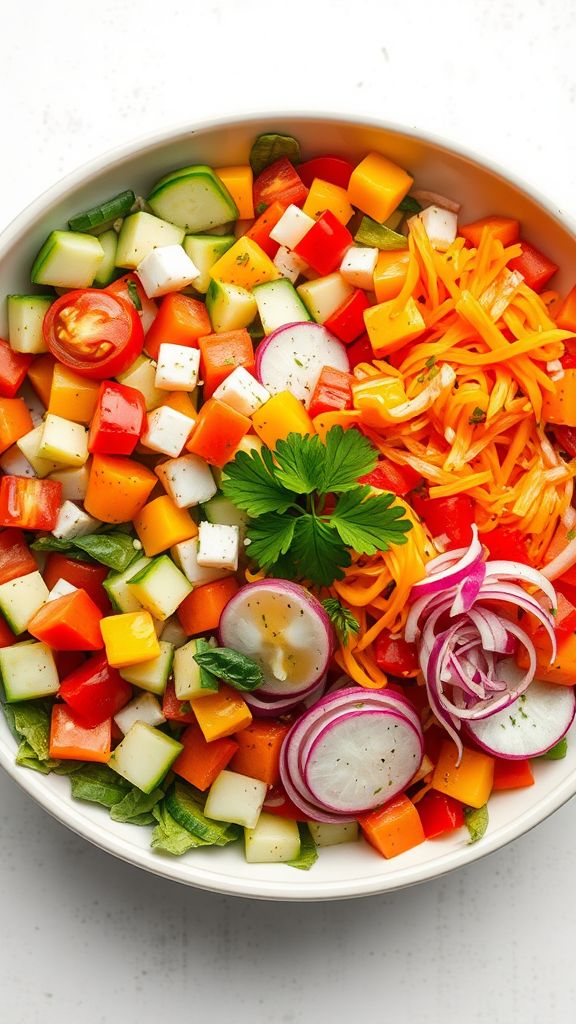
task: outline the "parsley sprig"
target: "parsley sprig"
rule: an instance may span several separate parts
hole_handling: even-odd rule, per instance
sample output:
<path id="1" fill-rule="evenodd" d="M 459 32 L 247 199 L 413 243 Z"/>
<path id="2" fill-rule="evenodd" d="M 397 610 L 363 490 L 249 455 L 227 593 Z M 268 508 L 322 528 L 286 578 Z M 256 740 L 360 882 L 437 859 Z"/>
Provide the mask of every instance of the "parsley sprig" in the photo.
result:
<path id="1" fill-rule="evenodd" d="M 292 433 L 284 440 L 279 440 L 273 453 L 267 448 L 249 453 L 239 452 L 226 469 L 222 484 L 224 495 L 250 516 L 247 531 L 249 556 L 268 574 L 291 579 L 306 579 L 320 586 L 327 586 L 344 575 L 343 570 L 351 564 L 351 550 L 368 555 L 404 542 L 411 525 L 401 506 L 394 506 L 394 495 L 385 493 L 373 496 L 370 487 L 358 484 L 358 479 L 375 469 L 378 453 L 366 438 L 353 428 L 347 431 L 336 425 L 327 434 L 324 443 L 319 437 Z"/>

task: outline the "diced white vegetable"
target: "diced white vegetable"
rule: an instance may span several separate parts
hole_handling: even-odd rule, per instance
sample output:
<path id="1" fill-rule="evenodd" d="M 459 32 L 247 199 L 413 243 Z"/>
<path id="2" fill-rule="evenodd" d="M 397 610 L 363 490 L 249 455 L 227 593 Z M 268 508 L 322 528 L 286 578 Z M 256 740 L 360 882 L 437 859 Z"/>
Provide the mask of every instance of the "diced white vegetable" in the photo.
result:
<path id="1" fill-rule="evenodd" d="M 341 275 L 352 287 L 373 290 L 373 277 L 378 257 L 378 248 L 351 246 L 344 255 L 340 268 Z"/>
<path id="2" fill-rule="evenodd" d="M 208 464 L 204 460 L 193 454 L 189 454 L 176 459 L 171 459 L 156 467 L 155 471 L 167 492 L 178 507 L 185 508 L 195 506 L 208 500 L 216 493 L 217 488 Z"/>
<path id="3" fill-rule="evenodd" d="M 160 406 L 147 414 L 147 426 L 141 438 L 141 443 L 152 450 L 174 457 L 180 455 L 194 424 L 193 420 L 169 406 Z"/>
<path id="4" fill-rule="evenodd" d="M 267 791 L 266 783 L 224 769 L 216 778 L 209 791 L 205 806 L 205 815 L 216 820 L 235 823 L 249 829 L 256 827 Z"/>
<path id="5" fill-rule="evenodd" d="M 270 397 L 269 393 L 243 366 L 238 366 L 232 372 L 218 387 L 214 392 L 213 397 L 227 405 L 236 411 L 248 417 L 252 416 Z"/>
<path id="6" fill-rule="evenodd" d="M 69 500 L 65 500 L 60 509 L 55 526 L 52 532 L 57 539 L 71 540 L 91 534 L 101 525 L 100 521 L 91 516 Z"/>
<path id="7" fill-rule="evenodd" d="M 211 695 L 219 690 L 217 680 L 214 689 L 201 685 L 201 677 L 200 668 L 194 657 L 197 652 L 197 641 L 193 638 L 174 652 L 173 671 L 175 692 L 178 700 L 187 700 L 203 698 Z"/>
<path id="8" fill-rule="evenodd" d="M 14 633 L 18 635 L 25 631 L 34 616 L 47 600 L 49 591 L 40 573 L 36 571 L 10 581 L 0 585 L 0 610 Z"/>
<path id="9" fill-rule="evenodd" d="M 75 466 L 84 465 L 88 458 L 88 433 L 84 426 L 56 415 L 48 413 L 45 419 L 38 451 L 39 458 L 53 460 L 61 464 Z"/>
<path id="10" fill-rule="evenodd" d="M 155 386 L 161 389 L 190 392 L 197 386 L 200 361 L 200 349 L 167 343 L 160 344 L 155 379 Z"/>
<path id="11" fill-rule="evenodd" d="M 156 248 L 149 252 L 139 264 L 136 271 L 146 293 L 149 298 L 156 298 L 175 291 L 179 291 L 191 284 L 200 276 L 200 272 L 184 249 L 182 245 L 176 244 Z"/>
<path id="12" fill-rule="evenodd" d="M 52 588 L 47 596 L 46 603 L 56 600 L 61 597 L 66 596 L 76 591 L 78 588 L 73 585 L 64 579 L 60 578 Z"/>
<path id="13" fill-rule="evenodd" d="M 238 567 L 239 545 L 239 526 L 216 524 L 204 521 L 199 524 L 199 531 L 198 564 L 205 567 L 213 567 L 227 569 L 231 571 L 236 571 Z"/>
<path id="14" fill-rule="evenodd" d="M 33 468 L 15 443 L 0 456 L 0 468 L 5 474 L 31 478 L 35 478 L 36 474 Z"/>
<path id="15" fill-rule="evenodd" d="M 79 467 L 73 467 L 55 470 L 50 473 L 50 479 L 56 480 L 62 484 L 62 497 L 63 501 L 83 501 L 87 494 L 89 475 L 89 469 L 87 465 Z"/>
<path id="16" fill-rule="evenodd" d="M 296 820 L 282 818 L 262 811 L 255 828 L 251 829 L 245 829 L 245 855 L 248 863 L 281 863 L 293 860 L 298 857 L 300 850 L 300 834 Z"/>
<path id="17" fill-rule="evenodd" d="M 353 294 L 353 287 L 342 276 L 338 271 L 329 275 L 312 280 L 298 286 L 297 290 L 310 314 L 317 323 L 323 323 Z"/>
<path id="18" fill-rule="evenodd" d="M 141 392 L 144 398 L 147 412 L 161 405 L 166 396 L 164 391 L 156 387 L 155 383 L 156 369 L 156 362 L 141 354 L 135 361 L 124 373 L 117 376 L 117 380 L 124 385 L 132 387 Z"/>
<path id="19" fill-rule="evenodd" d="M 177 544 L 171 550 L 171 555 L 188 580 L 195 586 L 200 586 L 229 575 L 229 571 L 221 568 L 201 566 L 198 562 L 198 555 L 199 541 L 197 537 Z"/>
<path id="20" fill-rule="evenodd" d="M 289 249 L 294 249 L 295 247 L 315 224 L 315 220 L 295 205 L 291 204 L 284 212 L 270 233 L 270 237 L 275 241 Z"/>
<path id="21" fill-rule="evenodd" d="M 308 269 L 308 265 L 301 257 L 294 253 L 284 246 L 280 246 L 273 260 L 274 264 L 282 276 L 294 284 L 300 275 Z"/>
<path id="22" fill-rule="evenodd" d="M 436 249 L 445 252 L 454 241 L 457 234 L 458 218 L 457 213 L 437 206 L 429 206 L 417 215 L 423 224 L 431 244 Z"/>
<path id="23" fill-rule="evenodd" d="M 30 431 L 25 435 L 17 440 L 16 445 L 19 450 L 31 466 L 37 476 L 41 478 L 45 477 L 62 468 L 61 463 L 55 460 L 40 457 L 39 452 L 45 424 L 41 423 Z"/>
<path id="24" fill-rule="evenodd" d="M 114 716 L 115 723 L 124 735 L 128 732 L 135 723 L 139 721 L 153 727 L 161 725 L 166 721 L 160 703 L 152 693 L 139 694 Z"/>
<path id="25" fill-rule="evenodd" d="M 334 824 L 309 821 L 308 824 L 312 837 L 317 846 L 322 847 L 331 846 L 356 841 L 359 835 L 358 824 L 356 821 L 340 824 Z"/>

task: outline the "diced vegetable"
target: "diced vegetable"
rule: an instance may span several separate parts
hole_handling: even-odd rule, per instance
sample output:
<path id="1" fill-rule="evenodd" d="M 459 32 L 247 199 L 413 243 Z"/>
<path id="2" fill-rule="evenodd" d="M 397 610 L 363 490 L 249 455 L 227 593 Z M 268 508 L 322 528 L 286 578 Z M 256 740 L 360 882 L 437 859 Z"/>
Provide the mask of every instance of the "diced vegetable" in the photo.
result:
<path id="1" fill-rule="evenodd" d="M 485 754 L 465 747 L 459 763 L 457 749 L 453 741 L 447 740 L 442 745 L 432 779 L 432 788 L 471 807 L 480 808 L 486 803 L 492 789 L 494 773 L 494 759 Z"/>
<path id="2" fill-rule="evenodd" d="M 218 739 L 208 743 L 197 725 L 187 726 L 180 738 L 184 748 L 172 766 L 174 773 L 184 779 L 199 790 L 203 791 L 209 788 L 223 769 L 226 768 L 238 748 L 236 740 L 230 737 Z"/>
<path id="3" fill-rule="evenodd" d="M 298 857 L 300 850 L 300 835 L 297 823 L 290 819 L 285 819 L 262 812 L 254 828 L 245 828 L 245 855 L 248 863 L 282 863 L 294 860 Z"/>
<path id="4" fill-rule="evenodd" d="M 206 801 L 205 812 L 207 816 L 216 820 L 231 822 L 238 824 L 248 829 L 254 829 L 259 819 L 267 788 L 265 784 L 257 780 L 224 769 L 218 776 L 211 787 Z"/>
<path id="5" fill-rule="evenodd" d="M 136 721 L 110 756 L 109 765 L 113 770 L 145 793 L 151 793 L 163 779 L 182 749 L 182 744 L 173 738 L 141 721 Z"/>
<path id="6" fill-rule="evenodd" d="M 7 703 L 51 696 L 57 692 L 60 684 L 53 653 L 46 644 L 22 642 L 0 648 L 0 674 Z"/>
<path id="7" fill-rule="evenodd" d="M 107 719 L 95 727 L 86 727 L 65 704 L 53 704 L 50 734 L 50 757 L 56 759 L 83 761 L 105 763 L 109 761 L 111 748 L 111 719 Z"/>
<path id="8" fill-rule="evenodd" d="M 152 617 L 146 609 L 138 612 L 126 613 L 105 617 L 101 621 L 100 625 L 105 646 L 107 660 L 112 667 L 121 668 L 149 661 L 159 656 L 160 649 Z"/>
<path id="9" fill-rule="evenodd" d="M 426 837 L 416 806 L 404 795 L 400 795 L 380 809 L 361 816 L 359 822 L 363 833 L 368 842 L 383 856 L 388 859 L 406 852 L 423 842 Z"/>
<path id="10" fill-rule="evenodd" d="M 117 670 L 109 665 L 105 655 L 100 653 L 89 658 L 82 664 L 62 679 L 59 695 L 87 728 L 93 728 L 112 717 L 125 706 L 132 696 L 132 687 L 122 678 Z"/>

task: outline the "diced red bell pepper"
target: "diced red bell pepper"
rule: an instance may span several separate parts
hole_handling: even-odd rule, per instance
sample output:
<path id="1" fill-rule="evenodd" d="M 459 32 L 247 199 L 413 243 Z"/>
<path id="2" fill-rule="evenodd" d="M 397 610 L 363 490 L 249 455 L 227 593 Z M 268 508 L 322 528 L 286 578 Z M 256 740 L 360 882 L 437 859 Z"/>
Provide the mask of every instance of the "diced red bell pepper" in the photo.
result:
<path id="1" fill-rule="evenodd" d="M 310 188 L 315 177 L 343 188 L 347 189 L 354 168 L 353 164 L 341 157 L 326 155 L 298 164 L 298 173 L 305 186 Z"/>
<path id="2" fill-rule="evenodd" d="M 302 204 L 306 199 L 308 192 L 293 164 L 287 158 L 283 157 L 266 168 L 255 178 L 253 186 L 253 198 L 255 210 L 258 216 L 275 201 L 279 201 L 286 207 L 291 204 L 298 205 Z"/>
<path id="3" fill-rule="evenodd" d="M 435 765 L 438 761 L 441 749 L 446 739 L 446 731 L 438 725 L 433 724 L 424 731 L 424 752 Z"/>
<path id="4" fill-rule="evenodd" d="M 322 369 L 313 393 L 308 410 L 311 418 L 329 411 L 344 410 L 352 409 L 352 397 L 351 378 L 349 374 L 325 365 Z"/>
<path id="5" fill-rule="evenodd" d="M 109 665 L 104 653 L 99 653 L 88 660 L 63 680 L 60 687 L 59 695 L 88 727 L 94 727 L 112 717 L 128 703 L 132 695 L 132 686 L 120 676 L 119 671 Z"/>
<path id="6" fill-rule="evenodd" d="M 0 585 L 9 581 L 36 571 L 38 567 L 36 562 L 29 549 L 23 534 L 19 529 L 10 528 L 0 532 Z"/>
<path id="7" fill-rule="evenodd" d="M 570 351 L 566 351 L 560 358 L 560 362 L 564 370 L 572 369 L 576 369 L 576 352 Z M 575 428 L 565 427 L 560 428 L 563 429 L 568 430 L 572 430 Z M 558 428 L 554 426 L 554 430 L 556 433 Z"/>
<path id="8" fill-rule="evenodd" d="M 263 806 L 263 810 L 267 813 L 299 821 L 305 820 L 305 816 L 301 810 L 295 806 L 288 796 L 280 783 L 277 783 L 269 788 Z"/>
<path id="9" fill-rule="evenodd" d="M 19 390 L 25 378 L 29 368 L 33 360 L 33 356 L 16 352 L 12 350 L 8 342 L 0 339 L 0 397 L 14 398 Z"/>
<path id="10" fill-rule="evenodd" d="M 566 296 L 560 308 L 555 317 L 558 327 L 564 330 L 576 331 L 576 284 Z"/>
<path id="11" fill-rule="evenodd" d="M 454 549 L 468 546 L 472 538 L 472 532 L 471 528 L 474 521 L 474 506 L 471 498 L 465 494 L 455 495 L 443 498 L 436 498 L 424 497 L 415 493 L 412 500 L 413 507 L 416 512 L 425 523 L 433 537 L 447 537 L 446 549 Z"/>
<path id="12" fill-rule="evenodd" d="M 408 642 L 401 637 L 393 638 L 386 629 L 378 637 L 375 642 L 374 653 L 377 666 L 383 671 L 399 678 L 412 676 L 420 669 L 415 645 Z"/>
<path id="13" fill-rule="evenodd" d="M 320 275 L 326 275 L 336 270 L 339 266 L 345 252 L 353 243 L 353 238 L 349 231 L 335 216 L 330 210 L 326 210 L 294 248 L 294 252 L 298 255 Z"/>
<path id="14" fill-rule="evenodd" d="M 90 426 L 88 441 L 88 448 L 91 453 L 119 455 L 131 455 L 144 429 L 146 418 L 146 408 L 143 394 L 137 389 L 111 381 L 105 381 L 101 384 L 94 416 Z"/>
<path id="15" fill-rule="evenodd" d="M 387 491 L 399 496 L 404 496 L 418 485 L 422 478 L 415 470 L 408 466 L 398 465 L 386 459 L 381 459 L 373 471 L 361 477 L 358 482 L 380 490 Z"/>
<path id="16" fill-rule="evenodd" d="M 0 526 L 13 526 L 28 530 L 37 530 L 52 531 L 55 527 L 61 503 L 62 487 L 60 482 L 44 479 L 28 478 L 6 475 L 0 482 Z"/>
<path id="17" fill-rule="evenodd" d="M 170 721 L 175 721 L 182 724 L 192 724 L 197 722 L 197 718 L 191 708 L 190 702 L 181 700 L 176 696 L 174 682 L 169 680 L 163 696 L 162 712 L 165 718 Z"/>
<path id="18" fill-rule="evenodd" d="M 493 791 L 498 791 L 524 788 L 534 785 L 534 780 L 531 765 L 529 760 L 508 760 L 495 758 Z"/>
<path id="19" fill-rule="evenodd" d="M 17 639 L 10 629 L 2 616 L 0 616 L 0 648 L 7 647 L 17 643 Z"/>
<path id="20" fill-rule="evenodd" d="M 361 289 L 356 289 L 344 302 L 324 323 L 325 328 L 347 345 L 352 343 L 365 332 L 364 312 L 370 305 L 365 292 Z"/>
<path id="21" fill-rule="evenodd" d="M 525 538 L 521 531 L 503 526 L 499 526 L 493 530 L 481 535 L 481 541 L 487 547 L 491 560 L 508 560 L 521 562 L 525 564 L 530 564 Z"/>
<path id="22" fill-rule="evenodd" d="M 103 582 L 109 574 L 109 570 L 106 566 L 92 564 L 69 558 L 61 554 L 53 553 L 48 556 L 43 574 L 46 585 L 50 591 L 61 578 L 72 585 L 85 591 L 104 614 L 110 613 L 111 607 L 108 596 L 103 586 Z"/>
<path id="23" fill-rule="evenodd" d="M 417 810 L 427 839 L 435 838 L 464 826 L 464 814 L 462 804 L 453 798 L 431 789 L 416 805 Z"/>
<path id="24" fill-rule="evenodd" d="M 347 354 L 350 364 L 351 371 L 360 363 L 366 362 L 371 363 L 374 357 L 374 351 L 367 333 L 365 333 L 350 345 L 347 350 Z"/>
<path id="25" fill-rule="evenodd" d="M 512 271 L 517 271 L 523 275 L 526 284 L 536 292 L 540 293 L 559 268 L 555 263 L 528 242 L 521 241 L 522 255 L 509 261 L 508 267 Z"/>
<path id="26" fill-rule="evenodd" d="M 269 236 L 271 232 L 282 216 L 286 208 L 286 204 L 276 200 L 256 219 L 246 233 L 246 237 L 256 242 L 265 253 L 273 260 L 280 246 L 280 244 Z"/>
<path id="27" fill-rule="evenodd" d="M 32 618 L 28 625 L 28 631 L 39 641 L 47 644 L 55 650 L 81 650 L 94 651 L 102 649 L 104 645 L 100 628 L 101 612 L 85 591 L 78 589 L 70 593 L 45 603 Z"/>
<path id="28" fill-rule="evenodd" d="M 571 458 L 576 458 L 576 428 L 563 426 L 553 426 L 554 434 L 560 450 L 564 451 Z M 576 356 L 570 356 L 574 361 L 574 368 L 576 368 Z"/>
<path id="29" fill-rule="evenodd" d="M 53 653 L 59 679 L 61 681 L 71 674 L 86 661 L 86 655 L 81 651 L 57 651 Z"/>

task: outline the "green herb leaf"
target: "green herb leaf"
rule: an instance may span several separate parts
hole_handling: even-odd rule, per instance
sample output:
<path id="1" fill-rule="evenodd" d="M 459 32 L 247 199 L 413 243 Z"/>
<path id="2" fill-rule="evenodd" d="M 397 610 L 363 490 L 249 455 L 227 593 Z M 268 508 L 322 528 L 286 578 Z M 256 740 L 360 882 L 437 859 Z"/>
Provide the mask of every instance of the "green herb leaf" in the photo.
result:
<path id="1" fill-rule="evenodd" d="M 63 540 L 48 536 L 39 538 L 31 544 L 33 550 L 65 553 L 70 557 L 80 560 L 85 560 L 87 555 L 92 559 L 120 572 L 124 571 L 140 553 L 134 546 L 133 537 L 123 532 L 107 533 L 103 532 L 76 538 L 72 541 Z"/>
<path id="2" fill-rule="evenodd" d="M 351 564 L 351 555 L 339 541 L 338 534 L 326 523 L 311 514 L 305 514 L 296 520 L 292 551 L 298 565 L 298 571 L 301 578 L 308 579 L 320 586 L 328 586 L 336 579 L 342 579 L 344 575 L 342 570 Z"/>
<path id="3" fill-rule="evenodd" d="M 216 691 L 219 689 L 219 682 L 217 677 L 206 667 L 199 661 L 198 662 L 200 669 L 200 688 Z M 196 639 L 196 654 L 201 655 L 209 651 L 213 650 L 213 645 L 203 638 Z M 189 706 L 188 711 L 191 711 L 191 706 Z"/>
<path id="4" fill-rule="evenodd" d="M 566 737 L 564 737 L 554 746 L 545 753 L 537 758 L 539 760 L 543 760 L 552 761 L 564 759 L 566 756 L 568 748 L 568 743 Z"/>
<path id="5" fill-rule="evenodd" d="M 362 486 L 341 495 L 330 520 L 331 524 L 338 533 L 343 543 L 357 552 L 371 555 L 379 551 L 386 551 L 393 544 L 406 544 L 406 534 L 412 527 L 410 521 L 404 517 L 404 509 L 400 506 L 391 507 L 395 497 L 391 494 L 385 493 L 370 497 L 371 489 L 367 486 Z"/>
<path id="6" fill-rule="evenodd" d="M 400 211 L 404 213 L 418 213 L 422 210 L 422 206 L 417 199 L 407 194 L 400 202 L 397 208 Z"/>
<path id="7" fill-rule="evenodd" d="M 383 224 L 378 223 L 368 216 L 364 216 L 356 233 L 354 239 L 359 245 L 371 247 L 386 251 L 401 250 L 407 249 L 408 245 L 408 241 L 407 237 L 395 231 Z"/>
<path id="8" fill-rule="evenodd" d="M 355 429 L 343 430 L 342 426 L 335 426 L 329 430 L 326 436 L 324 451 L 323 470 L 321 476 L 317 481 L 316 488 L 321 494 L 345 492 L 357 487 L 359 477 L 373 471 L 377 464 L 378 456 L 376 449 L 371 445 L 367 438 Z"/>
<path id="9" fill-rule="evenodd" d="M 142 311 L 142 304 L 136 283 L 131 280 L 129 280 L 127 286 L 129 297 L 137 311 L 140 312 Z"/>
<path id="10" fill-rule="evenodd" d="M 298 163 L 301 159 L 300 143 L 292 136 L 275 133 L 266 133 L 257 137 L 250 152 L 249 161 L 255 176 L 259 175 L 264 169 L 282 157 L 286 157 L 293 163 Z"/>
<path id="11" fill-rule="evenodd" d="M 70 776 L 72 796 L 76 799 L 97 803 L 110 808 L 121 801 L 131 789 L 131 784 L 111 769 L 105 765 L 91 764 L 86 764 Z"/>
<path id="12" fill-rule="evenodd" d="M 232 462 L 227 464 L 222 481 L 222 491 L 237 507 L 247 512 L 252 517 L 257 517 L 268 512 L 284 513 L 295 500 L 295 495 L 285 489 L 276 478 L 272 454 L 266 447 L 259 452 L 238 452 Z"/>
<path id="13" fill-rule="evenodd" d="M 18 702 L 4 705 L 4 714 L 10 729 L 17 738 L 25 741 L 32 754 L 26 755 L 23 748 L 21 756 L 34 756 L 40 761 L 49 761 L 49 745 L 50 717 L 45 707 L 41 704 L 30 702 Z"/>
<path id="14" fill-rule="evenodd" d="M 489 821 L 488 807 L 485 805 L 480 808 L 464 808 L 464 813 L 465 823 L 470 836 L 469 845 L 476 843 L 483 837 L 488 827 Z"/>
<path id="15" fill-rule="evenodd" d="M 277 465 L 274 471 L 276 477 L 286 489 L 301 494 L 309 494 L 318 488 L 323 466 L 327 458 L 327 452 L 317 435 L 309 436 L 304 436 L 297 433 L 290 433 L 286 439 L 282 439 L 277 442 L 275 450 L 275 456 Z"/>
<path id="16" fill-rule="evenodd" d="M 272 512 L 264 515 L 250 522 L 247 531 L 247 538 L 250 542 L 247 549 L 250 557 L 255 559 L 261 568 L 267 571 L 280 560 L 281 556 L 286 555 L 292 544 L 296 522 L 294 517 L 281 516 Z"/>
<path id="17" fill-rule="evenodd" d="M 360 628 L 360 624 L 358 620 L 351 610 L 343 605 L 335 598 L 327 598 L 321 602 L 328 615 L 331 623 L 335 630 L 341 642 L 347 647 L 350 637 L 350 633 L 358 634 Z"/>
<path id="18" fill-rule="evenodd" d="M 195 654 L 194 659 L 202 668 L 206 669 L 212 674 L 240 691 L 252 691 L 261 685 L 263 681 L 263 672 L 259 665 L 249 657 L 240 652 L 224 647 L 219 648 L 212 648 Z"/>
<path id="19" fill-rule="evenodd" d="M 110 809 L 110 818 L 115 821 L 143 825 L 152 823 L 155 819 L 151 812 L 157 803 L 164 798 L 164 792 L 160 789 L 154 789 L 150 794 L 146 794 L 134 786 L 121 800 L 112 805 Z"/>
<path id="20" fill-rule="evenodd" d="M 309 870 L 314 864 L 318 858 L 317 848 L 307 823 L 298 822 L 298 827 L 300 834 L 300 852 L 298 856 L 291 861 L 285 862 L 290 866 L 302 870 Z"/>
<path id="21" fill-rule="evenodd" d="M 479 407 L 475 407 L 472 413 L 469 418 L 468 422 L 470 425 L 474 425 L 484 423 L 486 420 L 486 411 Z"/>
<path id="22" fill-rule="evenodd" d="M 160 852 L 176 856 L 180 856 L 192 849 L 208 845 L 209 843 L 193 835 L 179 824 L 172 816 L 166 807 L 165 800 L 153 807 L 151 813 L 157 825 L 152 834 L 151 846 Z"/>

